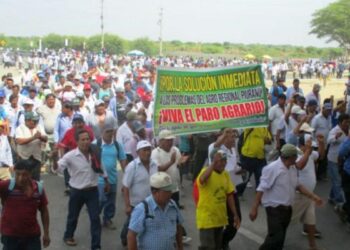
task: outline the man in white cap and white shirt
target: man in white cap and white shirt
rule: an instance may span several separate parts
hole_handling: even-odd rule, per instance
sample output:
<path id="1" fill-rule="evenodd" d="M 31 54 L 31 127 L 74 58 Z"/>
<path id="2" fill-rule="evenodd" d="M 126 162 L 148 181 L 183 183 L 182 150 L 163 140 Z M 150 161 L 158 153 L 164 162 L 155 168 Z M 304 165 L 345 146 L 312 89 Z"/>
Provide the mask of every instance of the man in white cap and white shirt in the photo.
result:
<path id="1" fill-rule="evenodd" d="M 128 234 L 128 250 L 145 249 L 154 249 L 181 250 L 183 249 L 182 238 L 182 227 L 183 219 L 179 210 L 175 203 L 171 198 L 172 192 L 176 187 L 173 183 L 170 176 L 164 172 L 160 172 L 153 174 L 150 178 L 150 187 L 152 194 L 146 198 L 143 202 L 136 206 L 132 214 Z M 160 227 L 156 225 L 162 225 Z"/>
<path id="2" fill-rule="evenodd" d="M 151 159 L 157 164 L 159 171 L 166 172 L 172 179 L 173 183 L 176 187 L 173 193 L 172 198 L 177 204 L 179 207 L 179 199 L 180 197 L 179 193 L 180 179 L 180 175 L 178 167 L 181 157 L 180 151 L 177 147 L 172 144 L 175 138 L 171 131 L 167 130 L 163 130 L 159 133 L 158 140 L 158 147 L 152 150 Z"/>
<path id="3" fill-rule="evenodd" d="M 125 247 L 127 244 L 127 237 L 128 229 L 130 218 L 131 213 L 134 207 L 144 200 L 145 198 L 151 194 L 150 187 L 150 176 L 158 171 L 158 167 L 156 163 L 151 160 L 152 145 L 147 141 L 143 140 L 138 142 L 137 147 L 137 151 L 138 157 L 129 163 L 125 169 L 125 171 L 122 182 L 123 186 L 123 192 L 125 207 L 125 211 L 127 215 L 127 219 L 124 224 L 120 237 L 121 237 L 122 243 Z"/>

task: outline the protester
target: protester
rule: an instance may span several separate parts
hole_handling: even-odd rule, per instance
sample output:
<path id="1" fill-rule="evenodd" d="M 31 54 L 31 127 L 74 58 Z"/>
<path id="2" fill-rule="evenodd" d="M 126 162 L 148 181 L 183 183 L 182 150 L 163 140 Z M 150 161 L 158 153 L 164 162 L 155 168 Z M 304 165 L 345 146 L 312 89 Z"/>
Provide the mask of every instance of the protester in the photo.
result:
<path id="1" fill-rule="evenodd" d="M 109 190 L 109 185 L 106 172 L 105 171 L 98 161 L 97 157 L 92 150 L 90 145 L 91 141 L 88 131 L 83 129 L 77 131 L 75 134 L 75 139 L 78 145 L 78 147 L 64 155 L 58 162 L 58 171 L 62 173 L 67 168 L 70 176 L 69 184 L 70 188 L 70 193 L 68 205 L 68 211 L 66 228 L 63 240 L 69 246 L 76 246 L 77 242 L 74 238 L 74 233 L 76 229 L 80 212 L 84 204 L 87 206 L 90 221 L 91 247 L 92 250 L 96 250 L 101 249 L 101 227 L 99 213 L 98 179 L 101 174 L 105 179 L 105 186 L 107 193 Z"/>
<path id="2" fill-rule="evenodd" d="M 237 163 L 238 159 L 236 154 L 235 141 L 235 137 L 238 132 L 232 129 L 226 128 L 221 130 L 221 134 L 216 141 L 216 142 L 210 145 L 208 151 L 211 152 L 215 149 L 219 149 L 225 153 L 227 157 L 227 163 L 225 167 L 225 171 L 227 171 L 229 175 L 233 185 L 235 186 L 235 191 L 233 194 L 234 201 L 239 219 L 241 222 L 242 220 L 239 198 L 244 190 L 246 183 L 243 182 L 242 175 L 243 171 L 241 167 L 239 167 Z M 227 205 L 228 225 L 225 226 L 223 232 L 223 239 L 222 246 L 224 250 L 229 248 L 229 242 L 233 240 L 237 232 L 237 230 L 233 223 L 234 219 L 233 220 L 234 215 L 231 211 L 228 203 Z M 210 154 L 208 157 L 209 161 L 209 164 L 211 164 Z"/>
<path id="3" fill-rule="evenodd" d="M 117 172 L 117 167 L 116 165 L 118 161 L 122 169 L 124 170 L 126 166 L 126 156 L 123 147 L 118 142 L 114 140 L 115 130 L 113 124 L 106 124 L 103 130 L 102 138 L 96 142 L 97 148 L 100 152 L 99 151 L 99 156 L 101 163 L 104 167 L 107 173 L 108 178 L 108 182 L 110 185 L 110 189 L 107 194 L 104 189 L 105 183 L 104 179 L 100 175 L 98 184 L 99 192 L 100 208 L 100 212 L 103 216 L 102 224 L 103 226 L 112 230 L 117 229 L 112 220 L 115 215 L 116 206 L 117 190 L 118 177 Z"/>
<path id="4" fill-rule="evenodd" d="M 36 167 L 36 162 L 32 159 L 20 160 L 16 163 L 14 170 L 15 172 L 15 176 L 12 180 L 0 181 L 0 195 L 2 204 L 1 225 L 1 242 L 5 249 L 13 250 L 36 249 L 41 249 L 41 244 L 45 248 L 50 245 L 49 226 L 49 217 L 48 202 L 45 190 L 43 189 L 42 185 L 43 184 L 32 179 L 31 174 Z M 40 237 L 41 233 L 39 224 L 37 220 L 37 211 L 40 211 L 43 232 L 42 243 Z"/>
<path id="5" fill-rule="evenodd" d="M 147 197 L 144 201 L 138 204 L 133 210 L 129 226 L 128 237 L 128 250 L 147 249 L 158 249 L 181 250 L 183 249 L 182 240 L 182 227 L 183 219 L 179 210 L 175 203 L 171 198 L 172 192 L 177 188 L 173 184 L 170 176 L 164 172 L 158 172 L 150 176 L 150 183 L 151 195 Z"/>
<path id="6" fill-rule="evenodd" d="M 12 152 L 10 145 L 10 144 L 6 135 L 4 135 L 4 130 L 5 128 L 3 122 L 0 121 L 0 180 L 6 180 L 11 178 L 11 172 L 14 165 L 13 163 Z"/>
<path id="7" fill-rule="evenodd" d="M 296 147 L 290 144 L 285 144 L 281 150 L 281 155 L 279 159 L 271 163 L 263 169 L 262 174 L 254 202 L 249 215 L 251 220 L 253 221 L 257 218 L 259 205 L 261 204 L 265 207 L 267 218 L 268 233 L 263 244 L 258 248 L 261 250 L 272 250 L 270 249 L 282 250 L 284 243 L 287 229 L 291 219 L 292 213 L 292 207 L 295 197 L 295 191 L 297 190 L 308 197 L 312 199 L 319 204 L 322 204 L 322 200 L 317 196 L 311 193 L 304 187 L 297 182 L 297 171 L 294 166 L 297 159 L 297 151 Z"/>
<path id="8" fill-rule="evenodd" d="M 35 180 L 40 180 L 40 176 L 42 159 L 42 143 L 47 143 L 47 138 L 46 134 L 44 130 L 38 123 L 39 117 L 36 113 L 32 112 L 25 112 L 25 124 L 20 125 L 16 130 L 16 136 L 17 152 L 20 159 L 28 159 L 32 156 L 34 157 L 35 167 L 33 167 L 32 178 Z"/>
<path id="9" fill-rule="evenodd" d="M 236 208 L 233 196 L 234 191 L 235 191 L 229 175 L 225 168 L 227 161 L 227 155 L 221 150 L 215 149 L 209 154 L 212 162 L 209 167 L 203 168 L 196 181 L 196 184 L 198 188 L 199 197 L 196 212 L 196 223 L 199 230 L 200 244 L 198 249 L 202 250 L 209 249 L 222 249 L 223 229 L 228 223 L 227 209 L 230 209 L 234 217 L 229 219 L 234 220 L 233 224 L 236 229 L 238 229 L 240 225 L 240 220 Z"/>
<path id="10" fill-rule="evenodd" d="M 151 194 L 150 185 L 150 176 L 158 171 L 158 167 L 156 163 L 151 160 L 151 155 L 152 149 L 150 143 L 146 141 L 140 141 L 137 145 L 137 149 L 138 157 L 129 163 L 126 168 L 123 178 L 123 194 L 125 206 L 125 212 L 127 217 L 120 235 L 123 247 L 127 245 L 127 240 L 128 228 L 130 220 L 130 216 L 133 209 L 148 196 Z"/>

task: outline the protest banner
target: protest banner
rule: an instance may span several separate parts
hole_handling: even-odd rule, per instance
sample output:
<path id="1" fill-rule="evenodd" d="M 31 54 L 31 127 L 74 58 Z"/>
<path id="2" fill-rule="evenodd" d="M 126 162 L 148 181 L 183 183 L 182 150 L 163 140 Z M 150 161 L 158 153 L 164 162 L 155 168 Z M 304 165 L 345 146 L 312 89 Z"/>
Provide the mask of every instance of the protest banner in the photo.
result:
<path id="1" fill-rule="evenodd" d="M 268 122 L 267 109 L 267 98 L 264 79 L 260 65 L 250 65 L 241 67 L 233 67 L 209 69 L 180 69 L 158 68 L 157 73 L 157 82 L 155 92 L 154 117 L 153 120 L 154 130 L 154 134 L 158 135 L 161 130 L 167 129 L 178 135 L 199 133 L 216 131 L 223 127 L 238 128 L 267 126 Z"/>

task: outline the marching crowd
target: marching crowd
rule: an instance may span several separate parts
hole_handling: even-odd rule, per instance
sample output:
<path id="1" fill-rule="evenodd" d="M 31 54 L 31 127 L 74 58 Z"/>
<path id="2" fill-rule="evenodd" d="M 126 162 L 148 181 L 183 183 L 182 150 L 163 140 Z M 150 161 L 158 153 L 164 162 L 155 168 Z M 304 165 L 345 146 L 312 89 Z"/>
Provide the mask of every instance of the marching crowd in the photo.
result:
<path id="1" fill-rule="evenodd" d="M 122 180 L 122 196 L 124 200 L 126 217 L 120 236 L 121 243 L 130 250 L 139 249 L 183 249 L 183 244 L 188 244 L 191 240 L 186 231 L 186 225 L 181 214 L 180 190 L 183 176 L 190 175 L 193 182 L 193 194 L 196 205 L 196 222 L 200 237 L 199 249 L 230 249 L 229 244 L 239 229 L 241 219 L 240 200 L 254 173 L 256 196 L 249 215 L 251 220 L 256 220 L 260 204 L 266 209 L 268 233 L 260 249 L 282 249 L 287 229 L 291 220 L 299 220 L 303 225 L 303 233 L 308 236 L 310 249 L 317 250 L 315 238 L 322 236 L 316 226 L 315 205 L 322 205 L 323 201 L 313 192 L 317 182 L 329 179 L 331 183 L 329 201 L 350 230 L 350 142 L 349 133 L 350 117 L 346 99 L 337 101 L 332 97 L 320 99 L 320 84 L 314 84 L 312 91 L 304 94 L 298 79 L 294 79 L 292 85 L 287 88 L 284 73 L 277 75 L 273 85 L 268 91 L 270 105 L 268 112 L 269 126 L 265 128 L 248 128 L 241 131 L 225 127 L 218 132 L 175 137 L 171 131 L 164 130 L 155 138 L 152 131 L 153 105 L 153 93 L 157 66 L 182 67 L 230 66 L 227 61 L 203 61 L 191 58 L 161 59 L 142 57 L 106 57 L 102 55 L 76 52 L 48 52 L 37 66 L 32 60 L 24 62 L 23 71 L 19 80 L 9 73 L 2 77 L 0 95 L 0 196 L 2 200 L 1 239 L 5 250 L 41 249 L 41 244 L 45 247 L 50 245 L 48 200 L 40 178 L 41 171 L 45 171 L 64 176 L 65 194 L 69 196 L 66 227 L 63 239 L 68 246 L 74 246 L 78 244 L 74 237 L 81 208 L 86 205 L 91 225 L 91 250 L 101 249 L 101 228 L 116 229 L 114 222 L 118 179 Z M 40 213 L 43 226 L 42 244 L 39 225 L 36 219 L 37 209 Z M 346 84 L 346 95 L 350 98 L 350 79 Z M 117 164 L 121 168 L 122 176 L 117 169 Z"/>

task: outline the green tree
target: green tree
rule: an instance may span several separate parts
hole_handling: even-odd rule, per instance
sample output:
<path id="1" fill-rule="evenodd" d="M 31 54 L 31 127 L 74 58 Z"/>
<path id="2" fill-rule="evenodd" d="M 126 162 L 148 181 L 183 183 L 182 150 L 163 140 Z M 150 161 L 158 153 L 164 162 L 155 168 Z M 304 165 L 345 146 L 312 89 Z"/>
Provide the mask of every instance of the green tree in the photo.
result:
<path id="1" fill-rule="evenodd" d="M 129 50 L 139 50 L 143 52 L 147 55 L 156 55 L 157 53 L 157 46 L 155 42 L 153 42 L 147 38 L 141 38 L 134 40 L 130 45 Z"/>
<path id="2" fill-rule="evenodd" d="M 119 37 L 115 35 L 109 34 L 105 34 L 104 39 L 104 46 L 107 53 L 114 54 L 121 54 L 125 53 L 125 41 Z M 99 35 L 94 35 L 96 36 L 91 36 L 87 41 L 87 49 L 92 51 L 97 52 L 101 51 L 101 36 Z"/>
<path id="3" fill-rule="evenodd" d="M 310 34 L 315 34 L 319 38 L 327 38 L 327 42 L 331 42 L 333 41 L 338 42 L 340 46 L 350 48 L 350 0 L 340 0 L 330 4 L 326 7 L 317 11 L 313 14 L 313 18 L 311 22 L 311 28 Z"/>
<path id="4" fill-rule="evenodd" d="M 65 43 L 65 36 L 63 36 L 56 34 L 48 34 L 42 38 L 43 48 L 55 49 L 59 49 L 63 47 L 64 47 Z"/>

